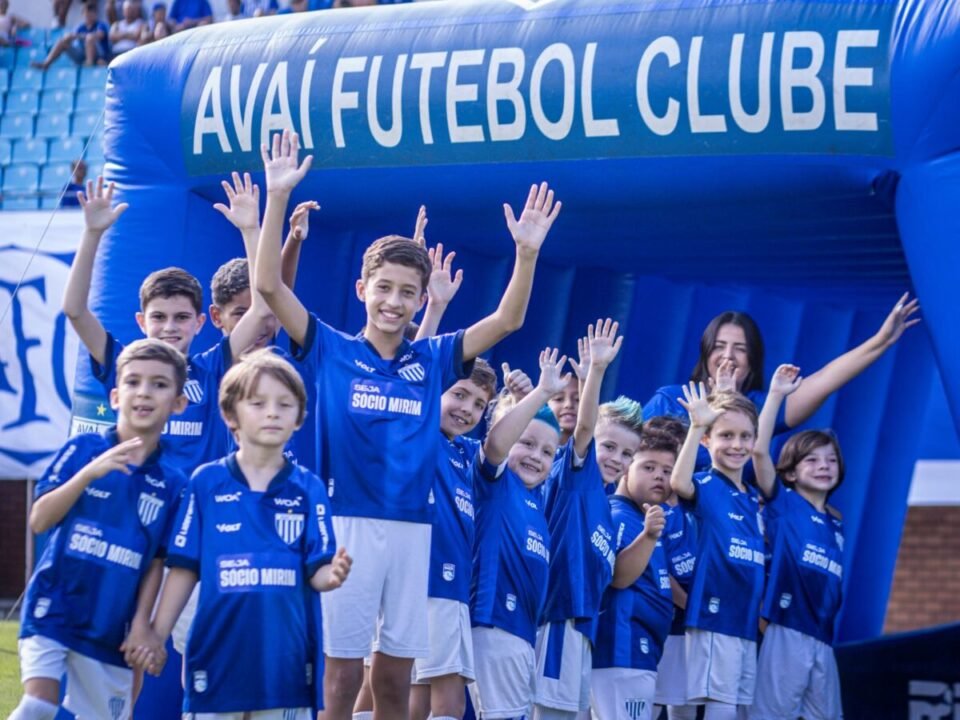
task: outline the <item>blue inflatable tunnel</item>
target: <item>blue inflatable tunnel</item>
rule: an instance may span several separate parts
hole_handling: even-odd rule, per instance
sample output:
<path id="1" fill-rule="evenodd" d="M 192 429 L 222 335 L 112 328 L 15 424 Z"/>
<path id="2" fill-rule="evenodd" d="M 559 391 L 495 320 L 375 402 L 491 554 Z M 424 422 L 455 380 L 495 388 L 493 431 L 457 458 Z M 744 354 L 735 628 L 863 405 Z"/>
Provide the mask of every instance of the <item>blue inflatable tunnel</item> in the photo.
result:
<path id="1" fill-rule="evenodd" d="M 365 245 L 383 233 L 410 233 L 420 203 L 430 210 L 429 238 L 456 250 L 467 279 L 443 326 L 463 327 L 495 307 L 511 269 L 512 243 L 504 225 L 502 203 L 521 204 L 532 181 L 549 180 L 564 204 L 539 266 L 526 327 L 494 350 L 492 360 L 530 367 L 537 349 L 549 343 L 570 350 L 588 320 L 606 314 L 620 319 L 627 341 L 604 393 L 623 392 L 644 401 L 661 385 L 685 381 L 695 361 L 700 334 L 708 319 L 726 308 L 746 309 L 758 320 L 766 340 L 768 369 L 791 360 L 809 372 L 873 334 L 902 291 L 918 294 L 925 321 L 870 369 L 828 401 L 808 424 L 836 427 L 847 456 L 848 477 L 835 499 L 847 521 L 846 611 L 839 626 L 841 639 L 868 638 L 881 631 L 927 400 L 943 384 L 955 422 L 960 420 L 960 330 L 951 298 L 960 256 L 960 4 L 957 0 L 467 0 L 288 15 L 205 27 L 125 54 L 110 66 L 105 124 L 106 172 L 130 207 L 103 242 L 95 275 L 93 308 L 120 339 L 134 339 L 138 286 L 149 270 L 180 264 L 206 282 L 220 263 L 243 252 L 238 235 L 213 208 L 228 172 L 251 170 L 262 184 L 260 144 L 279 128 L 295 128 L 315 163 L 293 199 L 319 201 L 296 288 L 309 308 L 343 330 L 359 330 L 364 313 L 352 290 Z M 96 388 L 84 359 L 79 364 L 76 419 L 96 421 Z M 196 342 L 212 345 L 215 330 L 208 327 Z"/>

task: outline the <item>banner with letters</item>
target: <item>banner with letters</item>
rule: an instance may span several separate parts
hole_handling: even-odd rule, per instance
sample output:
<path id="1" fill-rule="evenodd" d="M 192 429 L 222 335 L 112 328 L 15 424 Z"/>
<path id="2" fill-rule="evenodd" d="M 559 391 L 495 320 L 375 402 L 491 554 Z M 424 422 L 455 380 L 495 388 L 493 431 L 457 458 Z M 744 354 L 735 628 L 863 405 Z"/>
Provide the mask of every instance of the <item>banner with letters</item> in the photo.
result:
<path id="1" fill-rule="evenodd" d="M 78 341 L 61 310 L 62 297 L 71 263 L 83 230 L 83 217 L 79 212 L 58 211 L 51 221 L 49 212 L 0 213 L 0 332 L 0 479 L 37 478 L 68 436 Z"/>

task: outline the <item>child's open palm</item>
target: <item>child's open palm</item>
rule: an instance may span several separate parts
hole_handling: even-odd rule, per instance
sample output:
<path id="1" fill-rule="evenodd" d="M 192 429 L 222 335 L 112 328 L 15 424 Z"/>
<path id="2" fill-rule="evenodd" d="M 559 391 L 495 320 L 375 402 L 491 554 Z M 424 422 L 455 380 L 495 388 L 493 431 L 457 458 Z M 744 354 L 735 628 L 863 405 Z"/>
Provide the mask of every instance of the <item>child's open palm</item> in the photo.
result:
<path id="1" fill-rule="evenodd" d="M 259 204 L 260 194 L 259 187 L 253 183 L 250 173 L 244 173 L 243 178 L 236 172 L 232 172 L 233 186 L 227 181 L 221 182 L 229 203 L 229 207 L 220 202 L 213 205 L 214 209 L 218 211 L 232 224 L 239 230 L 249 229 L 258 230 L 260 221 Z"/>
<path id="2" fill-rule="evenodd" d="M 796 366 L 788 364 L 783 364 L 777 367 L 771 380 L 769 392 L 786 396 L 794 392 L 800 385 L 802 381 L 800 374 L 800 368 Z"/>
<path id="3" fill-rule="evenodd" d="M 907 328 L 911 327 L 921 322 L 920 318 L 912 316 L 920 310 L 918 298 L 909 299 L 909 293 L 904 293 L 886 318 L 878 333 L 881 341 L 885 346 L 889 346 L 896 342 Z"/>
<path id="4" fill-rule="evenodd" d="M 428 253 L 432 267 L 431 275 L 428 284 L 428 295 L 431 300 L 446 305 L 451 301 L 458 291 L 462 283 L 463 277 L 463 270 L 459 269 L 452 275 L 452 263 L 457 253 L 451 252 L 444 256 L 443 244 L 439 242 L 435 248 L 429 248 Z"/>
<path id="5" fill-rule="evenodd" d="M 115 185 L 112 181 L 104 187 L 104 177 L 99 176 L 95 184 L 93 180 L 88 180 L 86 186 L 86 194 L 82 191 L 77 191 L 77 198 L 83 210 L 85 225 L 88 230 L 102 232 L 112 226 L 123 212 L 130 206 L 126 203 L 121 203 L 112 208 Z"/>
<path id="6" fill-rule="evenodd" d="M 553 223 L 561 210 L 562 204 L 559 200 L 554 204 L 554 192 L 548 186 L 546 182 L 542 182 L 539 186 L 535 185 L 531 186 L 526 203 L 518 221 L 512 209 L 508 204 L 504 204 L 504 211 L 508 228 L 519 249 L 532 253 L 538 253 Z"/>
<path id="7" fill-rule="evenodd" d="M 273 136 L 271 149 L 265 144 L 261 146 L 261 153 L 264 165 L 268 192 L 278 191 L 283 192 L 291 192 L 304 177 L 311 167 L 313 158 L 311 154 L 306 156 L 302 163 L 298 163 L 299 151 L 299 140 L 298 135 L 287 130 Z"/>
<path id="8" fill-rule="evenodd" d="M 310 200 L 300 203 L 296 206 L 289 220 L 290 236 L 295 240 L 301 242 L 307 238 L 309 231 L 309 212 L 320 210 L 320 205 L 315 201 Z"/>
<path id="9" fill-rule="evenodd" d="M 550 397 L 564 390 L 571 377 L 570 373 L 562 374 L 562 369 L 568 359 L 565 355 L 558 358 L 559 349 L 549 347 L 541 351 L 539 361 L 541 372 L 538 387 L 544 390 Z"/>
<path id="10" fill-rule="evenodd" d="M 692 427 L 707 428 L 723 413 L 710 405 L 707 399 L 707 392 L 703 382 L 695 383 L 691 381 L 688 385 L 682 386 L 684 398 L 678 398 L 678 402 L 687 410 Z"/>
<path id="11" fill-rule="evenodd" d="M 618 335 L 619 323 L 607 317 L 606 321 L 597 319 L 596 325 L 589 324 L 587 334 L 590 362 L 599 368 L 606 368 L 616 357 L 622 344 L 623 337 Z"/>

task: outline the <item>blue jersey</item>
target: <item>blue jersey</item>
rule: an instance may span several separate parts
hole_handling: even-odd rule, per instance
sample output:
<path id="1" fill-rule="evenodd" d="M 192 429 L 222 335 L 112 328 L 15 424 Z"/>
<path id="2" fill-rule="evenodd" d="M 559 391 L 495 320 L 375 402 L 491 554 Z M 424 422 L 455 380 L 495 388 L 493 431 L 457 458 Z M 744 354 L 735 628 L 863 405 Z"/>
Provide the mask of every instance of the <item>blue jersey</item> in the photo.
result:
<path id="1" fill-rule="evenodd" d="M 132 468 L 130 476 L 115 470 L 89 484 L 65 516 L 51 531 L 42 556 L 28 585 L 22 611 L 20 637 L 43 635 L 95 660 L 122 667 L 127 667 L 119 650 L 135 612 L 140 582 L 154 559 L 163 555 L 186 479 L 169 461 L 159 447 L 141 466 Z M 67 483 L 81 468 L 119 442 L 115 429 L 99 434 L 83 434 L 70 439 L 38 482 L 36 490 L 37 499 Z"/>
<path id="2" fill-rule="evenodd" d="M 755 641 L 758 633 L 759 610 L 764 586 L 764 549 L 762 523 L 757 492 L 748 484 L 742 493 L 733 482 L 716 469 L 694 476 L 695 497 L 682 503 L 691 506 L 697 523 L 698 539 L 694 572 L 688 595 L 687 626 Z"/>
<path id="3" fill-rule="evenodd" d="M 843 565 L 843 528 L 841 520 L 828 513 L 822 513 L 794 490 L 780 487 L 778 483 L 771 498 L 766 503 L 763 511 L 768 541 L 772 551 L 767 588 L 764 596 L 762 616 L 771 622 L 801 632 L 828 644 L 834 642 L 834 623 L 841 605 Z"/>
<path id="4" fill-rule="evenodd" d="M 201 584 L 197 610 L 187 642 L 185 658 L 185 713 L 235 712 L 314 705 L 315 618 L 310 609 L 310 579 L 321 566 L 330 562 L 336 548 L 326 490 L 311 472 L 288 462 L 263 493 L 250 490 L 234 454 L 196 470 L 177 518 L 167 564 L 197 572 Z M 257 672 L 236 672 L 239 658 L 256 658 Z"/>
<path id="5" fill-rule="evenodd" d="M 663 503 L 665 526 L 662 536 L 664 549 L 667 556 L 670 574 L 680 585 L 684 591 L 689 591 L 695 565 L 696 539 L 696 526 L 691 512 L 687 512 L 681 505 L 673 506 Z M 670 635 L 683 635 L 686 627 L 686 615 L 684 609 L 675 605 L 673 621 L 670 631 Z"/>
<path id="6" fill-rule="evenodd" d="M 472 477 L 470 468 L 479 449 L 479 442 L 470 438 L 460 436 L 450 440 L 443 438 L 437 464 L 434 488 L 435 510 L 431 540 L 429 597 L 448 599 L 469 604 L 475 529 L 474 524 L 475 520 Z"/>
<path id="7" fill-rule="evenodd" d="M 548 594 L 542 620 L 546 622 L 563 622 L 570 619 L 577 620 L 576 628 L 593 642 L 596 632 L 595 619 L 599 611 L 604 591 L 612 579 L 615 559 L 613 525 L 610 513 L 610 507 L 596 458 L 595 446 L 592 441 L 582 464 L 576 464 L 573 442 L 572 437 L 561 449 L 553 468 L 546 500 L 546 515 L 552 542 Z"/>
<path id="8" fill-rule="evenodd" d="M 393 359 L 383 359 L 367 340 L 338 332 L 311 315 L 303 349 L 294 347 L 294 356 L 308 367 L 315 380 L 319 408 L 321 475 L 327 483 L 334 514 L 422 523 L 432 523 L 432 507 L 429 502 L 440 444 L 440 399 L 443 392 L 472 371 L 472 362 L 463 362 L 462 332 L 402 343 Z"/>
<path id="9" fill-rule="evenodd" d="M 214 460 L 226 454 L 229 444 L 229 432 L 220 415 L 218 400 L 220 381 L 233 362 L 228 338 L 224 337 L 207 351 L 188 357 L 187 380 L 183 390 L 189 401 L 183 413 L 171 416 L 164 428 L 162 436 L 167 459 L 189 475 L 200 465 Z M 91 358 L 92 373 L 108 394 L 116 385 L 116 361 L 125 346 L 108 333 L 104 352 L 105 364 L 101 365 Z"/>
<path id="10" fill-rule="evenodd" d="M 624 589 L 608 588 L 604 596 L 593 657 L 593 667 L 598 668 L 618 667 L 655 671 L 661 657 L 664 643 L 669 633 L 673 609 L 668 561 L 661 538 L 656 544 L 645 571 L 632 585 Z M 617 554 L 632 543 L 643 532 L 645 513 L 627 497 L 616 495 L 609 499 L 616 536 L 616 548 Z"/>
<path id="11" fill-rule="evenodd" d="M 472 622 L 476 626 L 496 627 L 519 637 L 534 645 L 539 620 L 545 603 L 550 562 L 550 536 L 542 505 L 540 487 L 528 491 L 520 479 L 506 466 L 497 477 L 498 468 L 484 461 L 479 454 L 472 467 L 472 472 L 477 511 L 472 580 L 470 597 Z"/>

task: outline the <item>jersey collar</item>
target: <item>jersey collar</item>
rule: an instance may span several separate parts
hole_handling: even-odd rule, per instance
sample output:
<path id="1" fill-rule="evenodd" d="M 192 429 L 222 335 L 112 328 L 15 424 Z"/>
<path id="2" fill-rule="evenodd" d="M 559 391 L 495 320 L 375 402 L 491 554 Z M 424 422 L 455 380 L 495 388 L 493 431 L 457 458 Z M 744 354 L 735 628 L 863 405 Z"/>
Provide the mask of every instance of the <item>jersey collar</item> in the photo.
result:
<path id="1" fill-rule="evenodd" d="M 282 487 L 293 471 L 293 464 L 284 456 L 284 465 L 269 483 L 267 488 L 265 494 L 269 495 L 273 493 L 278 489 Z M 236 452 L 231 452 L 226 459 L 226 464 L 232 476 L 245 486 L 249 488 L 249 483 L 243 473 L 236 459 Z"/>
<path id="2" fill-rule="evenodd" d="M 731 487 L 730 489 L 739 493 L 751 496 L 755 494 L 755 490 L 751 484 L 745 481 L 743 483 L 745 490 L 742 492 L 731 478 L 715 467 L 711 466 L 709 473 L 714 476 L 722 480 Z"/>
<path id="3" fill-rule="evenodd" d="M 139 467 L 143 468 L 153 466 L 159 464 L 163 449 L 163 443 L 161 439 L 158 443 L 156 448 L 144 461 Z M 103 430 L 101 434 L 111 447 L 116 446 L 120 441 L 116 425 L 113 425 Z"/>

